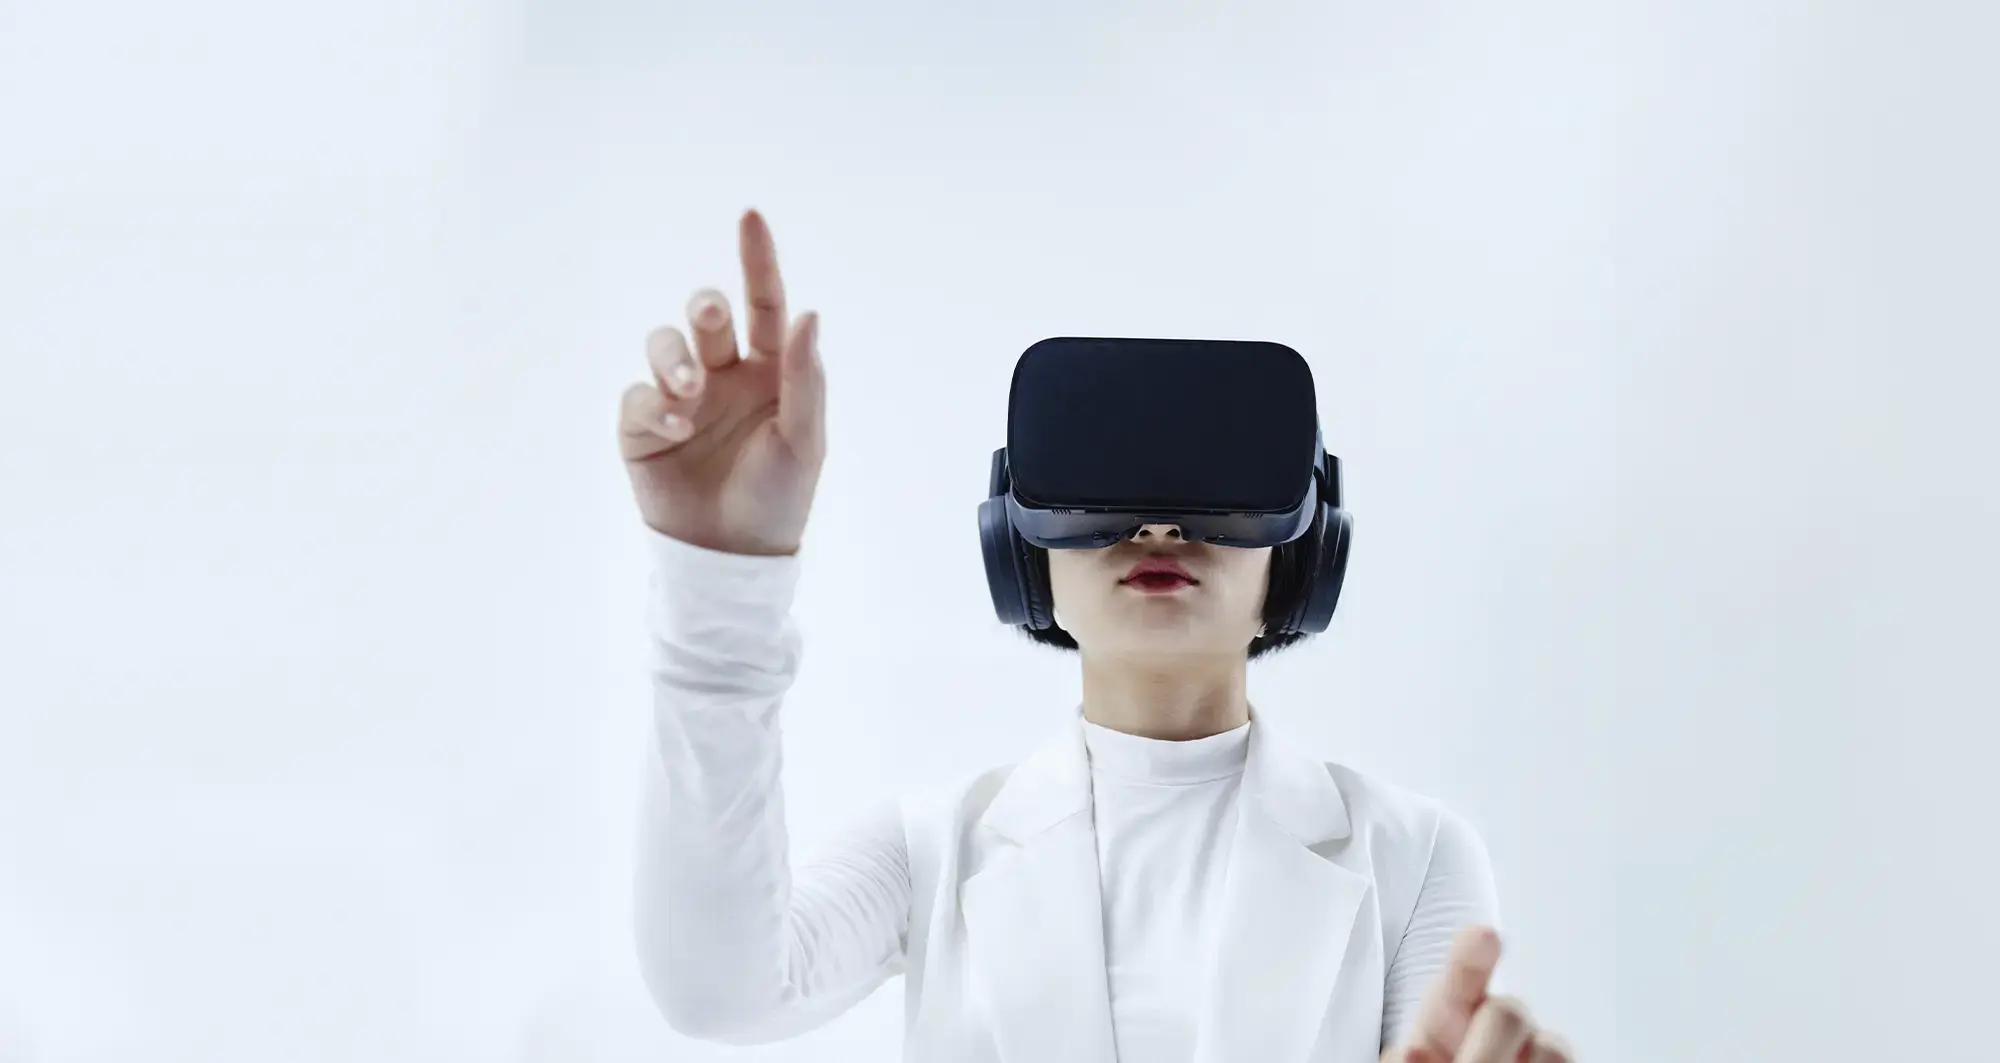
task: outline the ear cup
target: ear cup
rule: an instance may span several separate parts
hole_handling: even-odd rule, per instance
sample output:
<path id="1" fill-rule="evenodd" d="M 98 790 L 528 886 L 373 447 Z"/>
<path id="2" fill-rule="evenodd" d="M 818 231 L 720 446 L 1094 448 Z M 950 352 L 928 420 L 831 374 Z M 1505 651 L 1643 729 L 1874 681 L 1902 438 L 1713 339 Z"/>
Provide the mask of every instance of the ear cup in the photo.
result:
<path id="1" fill-rule="evenodd" d="M 1004 623 L 1042 631 L 1054 625 L 1046 554 L 1025 541 L 1012 525 L 1006 506 L 1010 480 L 1006 448 L 993 452 L 989 473 L 988 499 L 979 505 L 980 533 L 990 591 L 998 617 Z"/>
<path id="2" fill-rule="evenodd" d="M 1337 604 L 1344 578 L 1351 527 L 1351 516 L 1344 510 L 1322 503 L 1313 522 L 1302 538 L 1296 560 L 1296 570 L 1286 575 L 1303 580 L 1303 591 L 1281 629 L 1284 633 L 1305 634 L 1323 632 L 1329 625 Z"/>
<path id="3" fill-rule="evenodd" d="M 1288 626 L 1291 630 L 1302 633 L 1322 633 L 1330 624 L 1342 589 L 1351 539 L 1352 517 L 1347 511 L 1322 504 L 1320 513 L 1308 535 L 1315 536 L 1316 547 L 1302 560 L 1306 566 L 1306 589 Z"/>
<path id="4" fill-rule="evenodd" d="M 1048 551 L 1029 544 L 1015 532 L 1013 538 L 1019 549 L 1024 576 L 1023 594 L 1027 607 L 1026 626 L 1034 630 L 1046 630 L 1055 626 L 1053 610 L 1053 595 L 1048 566 Z"/>
<path id="5" fill-rule="evenodd" d="M 990 593 L 999 621 L 1009 625 L 1027 624 L 1030 617 L 1030 596 L 1026 561 L 1007 513 L 1005 496 L 982 501 L 978 507 L 979 529 Z"/>
<path id="6" fill-rule="evenodd" d="M 1013 527 L 1007 513 L 1005 496 L 987 499 L 979 505 L 980 535 L 991 597 L 998 617 L 1004 623 L 1043 631 L 1053 625 L 1052 601 L 1045 553 L 1025 541 Z"/>

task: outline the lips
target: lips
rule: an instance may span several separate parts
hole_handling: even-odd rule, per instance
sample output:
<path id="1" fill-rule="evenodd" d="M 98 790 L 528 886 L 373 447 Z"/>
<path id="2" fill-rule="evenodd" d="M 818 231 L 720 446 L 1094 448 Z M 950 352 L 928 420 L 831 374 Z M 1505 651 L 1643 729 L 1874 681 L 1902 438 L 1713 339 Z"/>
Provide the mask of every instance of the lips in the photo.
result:
<path id="1" fill-rule="evenodd" d="M 1176 560 L 1168 556 L 1154 555 L 1142 559 L 1122 578 L 1121 583 L 1152 591 L 1170 590 L 1198 583 L 1186 569 Z"/>

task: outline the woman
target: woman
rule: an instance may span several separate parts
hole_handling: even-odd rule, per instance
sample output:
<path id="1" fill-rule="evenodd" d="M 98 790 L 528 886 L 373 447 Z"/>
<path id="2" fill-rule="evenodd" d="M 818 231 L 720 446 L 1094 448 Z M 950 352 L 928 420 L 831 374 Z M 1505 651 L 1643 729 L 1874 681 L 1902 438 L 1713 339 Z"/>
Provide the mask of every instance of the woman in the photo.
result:
<path id="1" fill-rule="evenodd" d="M 810 863 L 791 867 L 780 783 L 779 706 L 796 672 L 801 644 L 788 615 L 801 542 L 825 450 L 817 315 L 788 318 L 770 233 L 754 211 L 739 232 L 750 312 L 741 353 L 727 299 L 707 290 L 690 302 L 691 334 L 663 327 L 646 344 L 654 380 L 625 393 L 619 438 L 656 564 L 652 614 L 656 738 L 644 804 L 637 901 L 640 960 L 650 989 L 672 1026 L 690 1036 L 741 1044 L 783 1039 L 830 1021 L 898 973 L 905 977 L 907 1059 L 1017 1063 L 1088 1061 L 1548 1063 L 1569 1058 L 1555 1036 L 1535 1029 L 1519 1002 L 1485 993 L 1499 950 L 1488 858 L 1472 829 L 1436 804 L 1289 747 L 1250 707 L 1245 692 L 1246 660 L 1274 646 L 1262 619 L 1290 589 L 1271 585 L 1272 552 L 1188 542 L 1164 524 L 1108 549 L 1052 551 L 1048 561 L 1061 643 L 1078 648 L 1084 688 L 1080 715 L 1032 756 L 939 794 L 911 797 L 884 808 Z"/>

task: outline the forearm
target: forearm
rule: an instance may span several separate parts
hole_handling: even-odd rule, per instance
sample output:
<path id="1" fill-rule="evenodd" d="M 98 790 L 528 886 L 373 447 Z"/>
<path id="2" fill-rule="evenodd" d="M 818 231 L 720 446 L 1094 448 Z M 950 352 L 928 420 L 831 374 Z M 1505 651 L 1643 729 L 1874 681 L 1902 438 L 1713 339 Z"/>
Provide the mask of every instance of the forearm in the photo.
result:
<path id="1" fill-rule="evenodd" d="M 788 989 L 790 893 L 789 845 L 776 773 L 776 750 L 775 721 L 759 720 L 754 706 L 732 706 L 697 721 L 671 689 L 656 692 L 654 741 L 646 763 L 637 866 L 637 925 L 641 966 L 658 1005 L 675 1028 L 693 1036 L 715 1036 L 759 1025 L 782 1007 Z"/>
<path id="2" fill-rule="evenodd" d="M 780 706 L 797 668 L 800 641 L 786 616 L 796 567 L 790 562 L 716 555 L 657 543 L 652 647 L 653 731 L 647 758 L 637 874 L 637 924 L 641 965 L 653 996 L 674 1027 L 691 1036 L 741 1042 L 779 1039 L 821 1023 L 873 990 L 900 960 L 901 919 L 908 907 L 899 820 L 879 815 L 793 875 L 781 782 Z"/>

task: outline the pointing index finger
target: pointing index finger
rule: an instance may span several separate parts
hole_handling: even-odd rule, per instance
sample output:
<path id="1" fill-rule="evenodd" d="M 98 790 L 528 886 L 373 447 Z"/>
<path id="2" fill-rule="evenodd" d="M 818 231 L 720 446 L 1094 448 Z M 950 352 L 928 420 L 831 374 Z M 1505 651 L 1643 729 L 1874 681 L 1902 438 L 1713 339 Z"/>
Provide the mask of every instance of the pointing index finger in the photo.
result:
<path id="1" fill-rule="evenodd" d="M 1500 956 L 1500 943 L 1497 933 L 1489 927 L 1471 926 L 1463 929 L 1456 936 L 1445 968 L 1420 1007 L 1412 1039 L 1451 1058 L 1463 1041 L 1474 1014 L 1485 999 L 1490 981 Z"/>
<path id="2" fill-rule="evenodd" d="M 759 212 L 753 209 L 744 214 L 739 226 L 740 253 L 745 278 L 749 317 L 747 343 L 752 355 L 776 358 L 783 348 L 788 324 L 783 283 L 778 266 L 774 242 L 767 223 Z"/>

